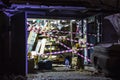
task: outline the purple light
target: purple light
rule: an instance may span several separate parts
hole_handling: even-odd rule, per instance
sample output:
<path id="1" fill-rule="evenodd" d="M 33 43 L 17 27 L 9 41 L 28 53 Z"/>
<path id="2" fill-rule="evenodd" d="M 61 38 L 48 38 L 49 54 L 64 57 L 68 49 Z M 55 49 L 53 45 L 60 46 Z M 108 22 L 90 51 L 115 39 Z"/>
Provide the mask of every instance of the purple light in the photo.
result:
<path id="1" fill-rule="evenodd" d="M 48 54 L 58 54 L 68 52 L 72 52 L 72 50 L 64 50 L 66 51 L 61 51 L 49 53 L 45 53 Z"/>
<path id="2" fill-rule="evenodd" d="M 71 49 L 65 45 L 63 43 L 59 42 L 60 45 L 64 46 L 65 48 L 67 48 L 68 50 L 65 50 L 65 51 L 58 51 L 58 52 L 46 53 L 46 54 L 60 54 L 60 53 L 65 53 L 65 52 L 72 52 L 73 50 Z M 77 55 L 79 55 L 81 57 L 85 59 L 87 59 L 88 62 L 91 62 L 91 60 L 86 57 L 85 57 L 82 55 L 81 54 L 77 53 Z M 58 36 L 54 36 L 54 35 L 49 35 L 49 37 L 55 37 L 58 38 Z M 78 42 L 77 40 L 69 39 L 68 37 L 67 40 L 76 41 Z M 84 48 L 81 48 L 76 50 L 83 50 Z M 89 45 L 93 45 L 93 44 L 85 43 Z M 88 47 L 89 50 L 91 47 Z M 83 43 L 83 42 L 80 42 Z M 48 36 L 48 35 L 47 35 Z"/>
<path id="3" fill-rule="evenodd" d="M 34 28 L 30 27 L 32 28 L 27 30 L 29 31 L 33 31 L 32 30 L 37 33 L 43 33 L 39 30 L 41 29 L 34 30 Z M 67 33 L 71 33 L 66 31 L 62 31 L 54 30 L 51 32 L 58 32 Z M 101 35 L 92 34 L 88 34 L 86 35 L 91 35 L 96 37 L 99 36 L 103 36 L 100 34 Z M 73 34 L 80 34 L 77 32 L 72 32 L 72 33 Z M 79 41 L 72 40 L 71 41 L 77 42 Z M 53 37 L 57 37 L 59 36 L 55 36 Z M 83 34 L 81 33 L 80 33 L 81 35 Z M 71 40 L 69 39 L 68 39 L 66 40 Z M 29 27 L 28 26 L 28 28 L 29 28 Z"/>
<path id="4" fill-rule="evenodd" d="M 85 59 L 89 62 L 90 62 L 92 61 L 88 58 L 84 56 L 79 53 L 76 53 L 76 54 Z"/>
<path id="5" fill-rule="evenodd" d="M 70 48 L 63 44 L 63 43 L 60 42 L 58 43 L 68 49 L 70 49 Z"/>
<path id="6" fill-rule="evenodd" d="M 80 43 L 81 43 L 88 45 L 93 46 L 95 45 L 90 43 L 84 42 L 81 41 Z M 58 37 L 60 36 L 48 35 L 46 32 L 46 36 L 51 37 L 59 38 Z M 66 40 L 73 41 L 74 42 L 78 42 L 77 40 L 73 40 L 73 39 L 66 38 Z M 40 30 L 32 29 L 34 32 L 41 33 Z M 64 45 L 64 47 L 65 47 L 65 46 Z M 67 47 L 66 46 L 66 48 L 67 48 Z"/>
<path id="7" fill-rule="evenodd" d="M 45 54 L 61 54 L 67 52 L 72 52 L 73 50 L 72 49 L 70 50 L 61 51 L 57 52 L 47 53 Z M 92 61 L 88 58 L 78 53 L 76 53 L 76 54 L 85 59 L 89 62 L 90 62 Z"/>
<path id="8" fill-rule="evenodd" d="M 51 32 L 57 32 L 66 33 L 70 33 L 68 34 L 72 33 L 68 31 L 62 31 L 54 30 Z M 74 34 L 80 34 L 77 32 L 72 32 L 73 35 Z"/>
<path id="9" fill-rule="evenodd" d="M 69 49 L 69 50 L 65 50 L 65 51 L 53 52 L 52 54 L 60 54 L 60 53 L 71 52 L 74 51 L 65 45 L 63 43 L 59 42 L 61 46 L 61 45 L 67 48 L 67 49 Z M 82 58 L 87 59 L 88 62 L 91 62 L 91 60 L 86 57 L 84 57 L 83 55 L 80 54 L 78 52 L 77 55 L 78 55 L 83 58 Z M 76 50 L 83 50 L 84 48 L 81 48 Z M 88 47 L 89 50 L 91 47 Z M 91 45 L 89 43 L 85 43 Z M 52 35 L 53 36 L 53 35 Z M 56 37 L 57 37 L 57 36 Z M 69 38 L 68 38 L 69 39 Z M 92 44 L 91 44 L 92 45 Z"/>

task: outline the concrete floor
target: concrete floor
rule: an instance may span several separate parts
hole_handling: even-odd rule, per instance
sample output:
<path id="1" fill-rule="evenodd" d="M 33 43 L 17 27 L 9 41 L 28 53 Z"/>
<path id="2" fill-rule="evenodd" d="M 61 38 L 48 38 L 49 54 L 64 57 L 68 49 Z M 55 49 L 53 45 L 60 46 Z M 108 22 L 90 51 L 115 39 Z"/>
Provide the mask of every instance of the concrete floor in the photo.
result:
<path id="1" fill-rule="evenodd" d="M 104 77 L 103 75 L 93 75 L 92 69 L 93 70 L 95 69 L 89 68 L 85 68 L 87 69 L 83 71 L 71 69 L 66 68 L 64 65 L 57 65 L 55 66 L 54 64 L 53 69 L 54 70 L 42 70 L 38 71 L 35 73 L 28 74 L 27 78 L 28 76 L 27 80 L 112 80 L 112 79 Z M 92 71 L 89 71 L 90 70 Z"/>

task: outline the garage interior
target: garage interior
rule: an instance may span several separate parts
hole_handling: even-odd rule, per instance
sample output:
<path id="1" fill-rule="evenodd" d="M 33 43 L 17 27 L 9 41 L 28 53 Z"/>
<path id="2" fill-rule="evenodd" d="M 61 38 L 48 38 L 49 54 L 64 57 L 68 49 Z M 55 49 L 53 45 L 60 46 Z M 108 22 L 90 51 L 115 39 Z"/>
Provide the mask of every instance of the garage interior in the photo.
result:
<path id="1" fill-rule="evenodd" d="M 81 69 L 81 67 L 88 66 L 92 66 L 91 59 L 91 55 L 93 52 L 94 46 L 101 43 L 120 43 L 120 29 L 119 24 L 120 20 L 120 16 L 119 12 L 120 8 L 120 0 L 40 0 L 42 1 L 34 0 L 0 0 L 0 56 L 0 66 L 0 73 L 1 75 L 5 74 L 9 74 L 13 73 L 13 74 L 26 76 L 26 75 L 31 73 L 35 70 L 50 70 L 53 68 L 53 64 L 61 64 L 65 65 L 65 58 L 69 59 L 71 69 Z"/>

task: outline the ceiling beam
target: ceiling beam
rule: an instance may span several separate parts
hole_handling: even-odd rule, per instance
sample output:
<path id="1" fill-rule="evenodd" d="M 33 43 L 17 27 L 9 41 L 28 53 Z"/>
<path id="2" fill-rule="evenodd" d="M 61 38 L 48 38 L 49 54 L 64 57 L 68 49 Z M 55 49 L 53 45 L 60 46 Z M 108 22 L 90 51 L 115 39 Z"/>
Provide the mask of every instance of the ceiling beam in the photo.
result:
<path id="1" fill-rule="evenodd" d="M 11 3 L 22 3 L 27 4 L 25 3 L 34 4 L 44 5 L 51 6 L 90 6 L 89 2 L 82 0 L 83 1 L 79 0 L 10 0 Z"/>

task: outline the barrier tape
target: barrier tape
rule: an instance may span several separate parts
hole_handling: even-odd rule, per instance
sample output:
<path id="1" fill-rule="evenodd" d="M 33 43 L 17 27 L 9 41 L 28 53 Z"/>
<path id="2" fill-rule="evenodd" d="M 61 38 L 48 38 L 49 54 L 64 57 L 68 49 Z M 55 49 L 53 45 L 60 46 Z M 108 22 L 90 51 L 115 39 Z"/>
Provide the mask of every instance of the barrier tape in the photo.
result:
<path id="1" fill-rule="evenodd" d="M 84 50 L 84 48 L 75 49 L 75 50 L 72 49 L 68 47 L 64 44 L 60 42 L 59 41 L 60 45 L 61 45 L 69 50 L 55 52 L 47 53 L 45 54 L 59 54 L 63 53 L 72 52 L 77 53 L 77 55 L 78 55 L 83 58 L 87 60 L 89 62 L 90 62 L 92 61 L 88 58 L 78 53 L 76 52 L 79 50 Z M 89 47 L 86 49 L 90 49 L 94 47 Z M 49 35 L 49 37 L 50 37 L 50 36 Z"/>
<path id="2" fill-rule="evenodd" d="M 68 49 L 69 50 L 55 52 L 47 53 L 45 54 L 52 54 L 50 53 L 54 54 L 57 54 L 71 52 L 75 50 L 73 50 L 62 43 L 59 44 L 62 45 L 64 47 Z M 36 27 L 31 27 L 33 28 L 28 28 L 28 31 L 33 31 L 37 33 L 41 33 L 39 28 L 38 30 Z M 81 57 L 85 59 L 87 59 L 87 61 L 91 62 L 91 60 L 89 58 L 85 57 L 82 55 L 78 53 L 76 54 L 79 55 Z M 58 38 L 58 36 L 50 35 L 49 35 L 46 33 L 44 33 L 45 35 L 49 37 L 53 37 Z M 66 38 L 66 40 L 74 41 L 75 42 L 79 42 L 77 40 L 73 40 L 73 39 Z M 88 43 L 84 42 L 84 43 L 81 41 L 82 44 L 90 45 L 93 46 L 93 44 Z M 81 49 L 76 49 L 79 50 L 83 50 L 85 48 L 79 48 Z M 90 49 L 92 47 L 89 47 L 86 49 Z"/>

